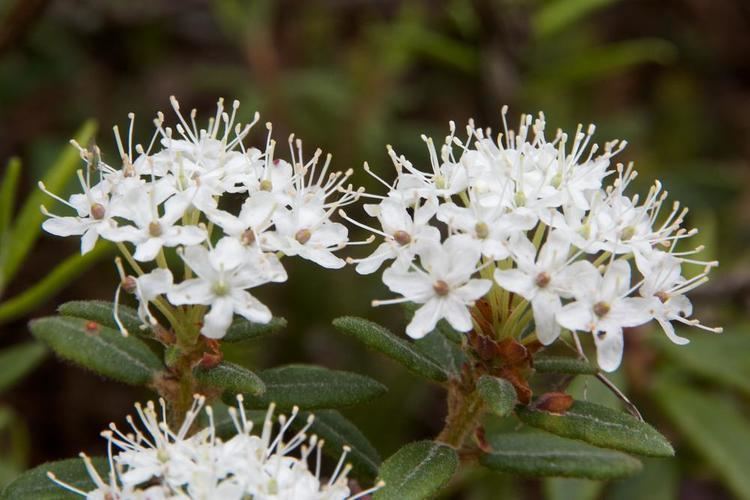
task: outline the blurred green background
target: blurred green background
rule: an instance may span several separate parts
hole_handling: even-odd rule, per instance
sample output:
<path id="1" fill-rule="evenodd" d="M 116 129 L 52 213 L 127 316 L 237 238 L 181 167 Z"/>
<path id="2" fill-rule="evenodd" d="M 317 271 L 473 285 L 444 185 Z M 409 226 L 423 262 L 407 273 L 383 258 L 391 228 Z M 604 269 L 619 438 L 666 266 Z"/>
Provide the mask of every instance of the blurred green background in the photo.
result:
<path id="1" fill-rule="evenodd" d="M 474 118 L 479 125 L 497 128 L 502 104 L 510 105 L 511 116 L 544 110 L 551 130 L 596 122 L 598 142 L 624 137 L 631 144 L 618 160 L 635 160 L 641 189 L 658 176 L 674 196 L 692 208 L 688 223 L 701 227 L 706 259 L 721 259 L 721 267 L 694 296 L 699 316 L 709 324 L 723 324 L 727 332 L 720 338 L 696 331 L 693 344 L 677 352 L 660 342 L 662 333 L 648 329 L 630 332 L 621 380 L 649 420 L 675 440 L 678 459 L 649 463 L 642 476 L 613 485 L 567 480 L 521 480 L 471 471 L 456 481 L 450 498 L 539 498 L 562 499 L 627 498 L 750 498 L 750 427 L 750 339 L 746 321 L 750 300 L 750 169 L 750 3 L 743 0 L 475 0 L 469 1 L 327 0 L 267 1 L 229 0 L 0 0 L 0 169 L 12 155 L 22 159 L 19 199 L 29 194 L 84 121 L 93 117 L 100 125 L 96 138 L 106 160 L 115 159 L 111 125 L 126 126 L 128 111 L 136 113 L 136 135 L 142 143 L 151 137 L 151 120 L 158 109 L 170 115 L 168 96 L 177 95 L 184 108 L 197 107 L 207 118 L 218 96 L 240 99 L 245 121 L 258 109 L 281 143 L 291 131 L 304 139 L 308 152 L 319 146 L 333 154 L 337 169 L 356 168 L 355 182 L 369 186 L 370 180 L 360 168 L 364 160 L 388 179 L 393 174 L 384 147 L 389 143 L 416 163 L 428 160 L 420 134 L 444 137 L 448 121 Z M 399 308 L 370 309 L 370 300 L 387 295 L 375 278 L 360 278 L 350 268 L 333 273 L 297 262 L 290 267 L 290 282 L 258 293 L 290 323 L 286 332 L 247 349 L 226 352 L 228 359 L 260 368 L 298 360 L 367 373 L 390 387 L 387 397 L 348 412 L 386 457 L 410 439 L 433 437 L 440 430 L 444 409 L 443 394 L 424 385 L 395 364 L 366 350 L 330 328 L 330 319 L 345 314 L 361 315 L 402 330 L 403 317 Z M 105 450 L 98 433 L 111 420 L 121 421 L 133 402 L 152 395 L 104 380 L 49 357 L 30 375 L 0 395 L 0 456 L 9 457 L 3 481 L 21 468 L 85 451 L 96 454 Z M 112 299 L 116 282 L 114 266 L 107 258 L 27 316 L 0 325 L 0 348 L 28 340 L 27 319 L 50 313 L 66 299 Z M 42 236 L 1 298 L 12 297 L 38 282 L 66 256 L 77 253 L 77 241 Z M 264 127 L 258 126 L 251 140 L 263 141 Z"/>

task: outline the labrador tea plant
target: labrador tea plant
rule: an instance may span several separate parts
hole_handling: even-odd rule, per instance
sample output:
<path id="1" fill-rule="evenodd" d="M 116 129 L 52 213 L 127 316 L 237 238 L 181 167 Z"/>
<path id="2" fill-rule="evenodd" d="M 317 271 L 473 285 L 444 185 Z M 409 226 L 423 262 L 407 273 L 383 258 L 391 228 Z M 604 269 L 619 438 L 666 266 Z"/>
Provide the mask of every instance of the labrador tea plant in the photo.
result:
<path id="1" fill-rule="evenodd" d="M 419 499 L 435 496 L 461 468 L 480 466 L 514 475 L 617 479 L 636 473 L 642 465 L 634 455 L 668 457 L 674 450 L 606 375 L 620 366 L 627 330 L 654 321 L 676 345 L 688 342 L 674 330 L 675 323 L 718 332 L 694 319 L 687 292 L 707 281 L 714 262 L 702 262 L 686 241 L 698 231 L 683 227 L 687 210 L 672 202 L 658 180 L 644 196 L 626 194 L 637 174 L 632 165 L 610 163 L 625 146 L 624 140 L 592 145 L 594 126 L 545 138 L 545 117 L 522 115 L 517 130 L 509 128 L 504 107 L 500 134 L 468 124 L 462 140 L 454 124 L 440 147 L 427 137 L 428 165 L 422 169 L 387 147 L 397 175 L 391 182 L 365 164 L 365 170 L 384 187 L 382 195 L 355 188 L 348 182 L 353 172 L 330 171 L 331 158 L 317 150 L 306 160 L 301 141 L 290 136 L 288 160 L 278 157 L 270 123 L 262 149 L 243 144 L 253 125 L 237 123 L 238 101 L 226 110 L 222 99 L 204 129 L 197 125 L 195 109 L 185 116 L 175 98 L 170 100 L 178 122 L 170 127 L 161 112 L 154 121 L 155 132 L 148 146 L 133 143 L 133 114 L 125 137 L 114 127 L 119 158 L 116 167 L 104 162 L 99 149 L 76 146 L 86 166 L 77 173 L 82 192 L 65 200 L 39 186 L 69 211 L 48 216 L 42 228 L 57 236 L 80 236 L 83 255 L 101 238 L 115 244 L 121 255 L 114 259 L 119 278 L 112 302 L 69 302 L 59 307 L 60 315 L 32 321 L 30 330 L 62 357 L 114 380 L 151 388 L 159 401 L 135 405 L 137 419 L 127 415 L 125 431 L 113 424 L 103 432 L 108 454 L 45 464 L 21 476 L 4 491 L 3 498 L 56 498 L 67 493 L 94 499 L 358 499 Z M 398 297 L 372 301 L 374 306 L 403 304 L 410 319 L 403 337 L 371 321 L 346 315 L 333 321 L 335 327 L 447 391 L 445 424 L 435 439 L 409 443 L 383 462 L 365 436 L 336 409 L 368 401 L 386 392 L 384 385 L 361 375 L 297 363 L 256 372 L 222 359 L 223 343 L 248 342 L 286 325 L 250 292 L 253 288 L 288 280 L 283 262 L 294 255 L 332 270 L 351 263 L 361 275 L 382 271 L 382 282 Z M 620 397 L 629 413 L 574 398 L 564 392 L 575 376 L 590 376 Z M 345 247 L 368 244 L 381 239 L 373 253 L 359 257 L 335 255 Z M 343 209 L 360 201 L 373 223 L 357 221 Z M 335 218 L 373 233 L 363 241 L 350 241 L 347 227 Z M 137 310 L 121 304 L 124 294 L 136 298 Z"/>

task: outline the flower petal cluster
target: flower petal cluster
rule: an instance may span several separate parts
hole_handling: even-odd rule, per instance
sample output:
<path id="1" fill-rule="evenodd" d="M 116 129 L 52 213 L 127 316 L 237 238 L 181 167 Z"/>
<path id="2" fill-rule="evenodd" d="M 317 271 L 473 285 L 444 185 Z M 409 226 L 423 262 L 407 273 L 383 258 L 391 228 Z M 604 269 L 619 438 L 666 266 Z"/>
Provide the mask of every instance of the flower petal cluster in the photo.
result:
<path id="1" fill-rule="evenodd" d="M 497 136 L 468 122 L 466 140 L 458 138 L 455 124 L 439 149 L 431 139 L 423 136 L 429 150 L 429 168 L 421 169 L 389 147 L 388 151 L 396 170 L 396 179 L 389 183 L 365 165 L 365 170 L 387 189 L 386 194 L 362 193 L 376 202 L 365 206 L 366 213 L 378 221 L 373 226 L 351 220 L 384 240 L 371 255 L 351 260 L 360 274 L 369 274 L 389 262 L 381 277 L 386 287 L 402 297 L 372 302 L 375 306 L 409 301 L 420 305 L 406 330 L 409 336 L 417 339 L 431 332 L 439 320 L 444 319 L 455 329 L 464 332 L 483 327 L 477 317 L 491 320 L 495 335 L 534 335 L 544 346 L 553 343 L 564 330 L 592 333 L 601 369 L 612 372 L 620 364 L 623 348 L 623 328 L 640 326 L 654 319 L 675 343 L 687 342 L 675 334 L 673 322 L 718 332 L 691 318 L 692 306 L 685 293 L 706 281 L 710 269 L 719 263 L 694 259 L 703 248 L 684 248 L 683 241 L 698 232 L 683 227 L 687 211 L 677 203 L 667 206 L 667 194 L 658 180 L 643 198 L 625 192 L 637 174 L 632 165 L 612 165 L 611 161 L 627 144 L 616 139 L 601 146 L 590 143 L 595 129 L 579 127 L 572 136 L 560 131 L 549 141 L 545 136 L 545 116 L 522 115 L 517 131 L 507 127 L 507 108 L 503 108 L 503 131 Z M 479 300 L 488 304 L 479 311 L 475 306 Z"/>
<path id="2" fill-rule="evenodd" d="M 96 489 L 84 491 L 57 479 L 51 472 L 47 475 L 59 486 L 88 499 L 133 500 L 173 500 L 208 499 L 239 500 L 249 498 L 260 500 L 354 500 L 368 495 L 382 487 L 382 483 L 353 495 L 348 483 L 348 475 L 352 465 L 344 463 L 350 448 L 346 446 L 329 480 L 322 479 L 320 471 L 321 451 L 324 443 L 314 435 L 306 435 L 315 418 L 311 415 L 301 429 L 287 438 L 290 429 L 298 414 L 298 408 L 294 408 L 289 416 L 281 415 L 274 420 L 274 404 L 268 408 L 259 434 L 252 434 L 255 427 L 249 415 L 245 413 L 242 397 L 238 395 L 238 407 L 228 409 L 236 433 L 226 441 L 218 437 L 211 406 L 204 409 L 208 424 L 202 427 L 197 420 L 205 403 L 204 396 L 197 396 L 179 429 L 172 429 L 167 421 L 165 403 L 160 401 L 161 409 L 151 402 L 135 405 L 140 427 L 130 415 L 127 419 L 130 429 L 124 433 L 113 424 L 102 435 L 107 439 L 110 469 L 106 478 L 102 477 L 86 455 L 81 455 Z"/>
<path id="3" fill-rule="evenodd" d="M 275 157 L 275 143 L 268 123 L 268 138 L 263 148 L 246 148 L 243 141 L 258 118 L 258 114 L 250 124 L 237 123 L 238 101 L 226 110 L 222 99 L 205 129 L 197 126 L 195 109 L 185 118 L 175 97 L 170 100 L 178 121 L 174 128 L 166 125 L 163 113 L 156 114 L 154 134 L 147 148 L 133 142 L 134 117 L 131 113 L 127 141 L 123 141 L 118 128 L 114 127 L 121 165 L 118 169 L 104 162 L 98 149 L 85 149 L 76 144 L 88 166 L 77 173 L 82 191 L 66 200 L 48 193 L 73 212 L 69 215 L 55 215 L 42 208 L 49 218 L 42 225 L 47 232 L 60 236 L 81 236 L 81 253 L 89 252 L 100 238 L 117 243 L 136 276 L 128 276 L 120 265 L 124 289 L 135 294 L 140 303 L 139 315 L 147 326 L 157 321 L 148 306 L 155 301 L 167 301 L 173 306 L 208 306 L 200 333 L 210 338 L 222 338 L 235 314 L 263 324 L 271 319 L 271 312 L 248 291 L 265 283 L 286 281 L 287 276 L 279 257 L 298 256 L 330 269 L 344 267 L 345 261 L 333 253 L 349 244 L 347 227 L 330 219 L 334 211 L 358 199 L 359 193 L 344 185 L 352 172 L 329 172 L 331 156 L 322 161 L 320 149 L 305 161 L 301 140 L 289 137 L 290 161 Z M 185 265 L 185 279 L 178 283 L 177 274 L 168 265 L 169 252 L 178 253 Z"/>

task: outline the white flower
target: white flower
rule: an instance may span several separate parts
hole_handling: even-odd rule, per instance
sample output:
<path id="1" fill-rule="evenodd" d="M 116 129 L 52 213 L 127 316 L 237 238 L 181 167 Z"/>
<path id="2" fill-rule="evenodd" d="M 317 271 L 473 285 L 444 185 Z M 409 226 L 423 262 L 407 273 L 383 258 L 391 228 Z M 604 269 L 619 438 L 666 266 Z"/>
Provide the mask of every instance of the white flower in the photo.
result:
<path id="1" fill-rule="evenodd" d="M 593 334 L 597 349 L 597 358 L 599 366 L 604 370 L 610 372 L 615 370 L 621 362 L 623 346 L 623 328 L 639 326 L 651 319 L 649 300 L 642 298 L 633 298 L 628 296 L 631 291 L 630 267 L 627 261 L 615 260 L 608 267 L 603 277 L 597 273 L 593 280 L 582 278 L 576 282 L 573 292 L 576 301 L 564 306 L 557 314 L 557 319 L 562 326 L 571 330 L 586 331 Z"/>
<path id="2" fill-rule="evenodd" d="M 158 267 L 149 273 L 144 274 L 136 278 L 126 277 L 125 280 L 131 279 L 135 286 L 133 292 L 138 300 L 138 316 L 144 324 L 151 325 L 156 324 L 156 320 L 148 308 L 148 304 L 160 295 L 168 293 L 174 287 L 172 272 L 168 269 Z M 122 332 L 128 332 L 122 326 L 121 327 Z"/>
<path id="3" fill-rule="evenodd" d="M 500 205 L 486 206 L 479 203 L 470 203 L 468 207 L 461 207 L 452 202 L 448 202 L 441 205 L 438 214 L 438 219 L 448 224 L 451 229 L 468 235 L 477 241 L 480 246 L 482 255 L 497 260 L 501 260 L 509 256 L 507 241 L 511 235 L 521 233 L 533 228 L 538 220 L 531 211 L 523 207 L 511 212 Z M 473 190 L 469 195 L 471 200 Z"/>
<path id="4" fill-rule="evenodd" d="M 593 283 L 600 275 L 592 264 L 584 260 L 570 264 L 570 242 L 557 232 L 551 232 L 538 254 L 533 244 L 524 236 L 517 237 L 511 242 L 512 253 L 516 268 L 504 270 L 496 269 L 494 276 L 496 282 L 505 289 L 520 295 L 530 302 L 533 310 L 535 328 L 538 339 L 545 345 L 549 345 L 559 336 L 561 329 L 555 317 L 562 307 L 562 298 L 569 298 L 574 287 L 582 282 Z"/>
<path id="5" fill-rule="evenodd" d="M 403 295 L 402 299 L 382 301 L 374 301 L 372 305 L 377 305 L 409 301 L 423 305 L 416 311 L 412 320 L 406 329 L 406 333 L 413 338 L 421 338 L 432 331 L 440 319 L 444 318 L 458 331 L 466 332 L 472 328 L 471 316 L 468 307 L 488 292 L 492 285 L 491 280 L 471 278 L 476 271 L 480 253 L 477 245 L 469 238 L 461 235 L 448 238 L 444 244 L 425 245 L 419 253 L 423 269 L 406 270 L 397 265 L 384 270 L 383 281 L 391 291 Z"/>
<path id="6" fill-rule="evenodd" d="M 197 396 L 179 429 L 170 429 L 166 419 L 166 405 L 162 400 L 160 412 L 151 401 L 144 406 L 135 405 L 143 429 L 139 429 L 129 417 L 129 423 L 135 433 L 122 433 L 114 424 L 102 435 L 108 439 L 111 469 L 107 481 L 103 480 L 87 456 L 81 455 L 96 489 L 85 491 L 58 480 L 51 472 L 49 478 L 62 488 L 92 500 L 158 500 L 165 499 L 204 500 L 208 499 L 239 500 L 250 498 L 257 500 L 355 500 L 371 494 L 383 486 L 382 482 L 353 496 L 348 485 L 348 474 L 351 466 L 343 464 L 349 450 L 347 446 L 327 482 L 320 478 L 320 463 L 311 470 L 307 460 L 320 461 L 323 440 L 305 435 L 315 419 L 311 416 L 292 437 L 285 437 L 298 415 L 298 408 L 294 408 L 288 418 L 284 415 L 278 416 L 279 430 L 274 434 L 274 405 L 269 406 L 259 435 L 251 434 L 255 427 L 244 411 L 242 397 L 238 396 L 238 408 L 229 408 L 229 415 L 235 426 L 235 435 L 226 441 L 218 437 L 211 407 L 204 408 L 210 424 L 191 435 L 191 430 L 197 426 L 197 418 L 205 402 L 204 396 Z M 292 454 L 301 449 L 298 457 Z"/>
<path id="7" fill-rule="evenodd" d="M 40 182 L 39 186 L 42 190 L 53 198 L 76 211 L 77 216 L 58 216 L 50 213 L 42 206 L 43 213 L 49 217 L 42 225 L 42 229 L 50 233 L 59 236 L 81 236 L 81 253 L 85 254 L 92 250 L 100 236 L 109 229 L 116 227 L 116 223 L 113 219 L 112 206 L 107 185 L 101 183 L 91 188 L 89 179 L 84 179 L 83 171 L 79 170 L 77 174 L 84 193 L 72 195 L 68 202 L 46 190 L 44 184 Z"/>
<path id="8" fill-rule="evenodd" d="M 369 274 L 376 271 L 386 260 L 396 259 L 398 264 L 408 267 L 421 246 L 426 242 L 440 243 L 440 233 L 438 229 L 429 225 L 430 219 L 435 215 L 437 208 L 437 201 L 433 198 L 429 198 L 422 203 L 418 202 L 413 208 L 413 216 L 408 212 L 409 206 L 404 203 L 403 199 L 395 197 L 389 197 L 382 200 L 380 204 L 369 204 L 364 207 L 368 214 L 377 218 L 381 225 L 382 231 L 370 227 L 348 218 L 345 213 L 341 212 L 342 217 L 361 227 L 383 237 L 385 241 L 369 256 L 359 259 L 348 259 L 348 262 L 357 264 L 356 271 L 361 274 Z"/>
<path id="9" fill-rule="evenodd" d="M 135 244 L 135 252 L 133 256 L 137 261 L 146 262 L 154 260 L 163 247 L 174 247 L 182 245 L 197 245 L 206 239 L 206 231 L 196 226 L 178 224 L 188 206 L 184 199 L 174 196 L 167 200 L 164 204 L 164 213 L 159 216 L 159 209 L 155 199 L 155 193 L 151 190 L 139 190 L 134 196 L 125 198 L 129 203 L 129 211 L 120 215 L 134 222 L 137 226 L 121 226 L 107 230 L 102 234 L 111 241 L 127 241 Z"/>
<path id="10" fill-rule="evenodd" d="M 295 206 L 291 209 L 278 209 L 273 216 L 275 231 L 264 234 L 260 241 L 262 245 L 290 256 L 296 255 L 329 269 L 341 268 L 345 265 L 345 261 L 331 253 L 342 248 L 348 243 L 348 229 L 340 223 L 330 222 L 328 213 L 318 201 L 312 201 L 307 204 Z"/>
<path id="11" fill-rule="evenodd" d="M 669 339 L 676 344 L 681 345 L 688 344 L 689 340 L 676 334 L 672 321 L 691 326 L 696 326 L 708 331 L 720 333 L 723 329 L 708 327 L 701 324 L 698 320 L 689 319 L 693 310 L 692 303 L 684 294 L 708 280 L 707 276 L 710 266 L 689 280 L 681 276 L 681 262 L 677 257 L 665 252 L 654 252 L 647 261 L 642 263 L 640 267 L 647 267 L 644 271 L 644 281 L 639 289 L 639 293 L 642 297 L 650 299 L 650 312 L 652 316 L 660 325 Z"/>
<path id="12" fill-rule="evenodd" d="M 386 239 L 369 257 L 347 260 L 357 264 L 357 271 L 364 274 L 376 271 L 386 259 L 397 259 L 383 274 L 383 282 L 404 298 L 373 302 L 377 305 L 409 301 L 424 304 L 406 331 L 413 336 L 423 336 L 438 319 L 446 316 L 457 330 L 470 331 L 472 314 L 494 319 L 482 325 L 482 333 L 499 339 L 508 334 L 530 341 L 536 338 L 546 346 L 557 340 L 563 328 L 593 332 L 602 368 L 612 370 L 619 364 L 623 346 L 622 329 L 655 319 L 675 342 L 685 342 L 674 333 L 673 321 L 717 332 L 689 317 L 693 307 L 684 293 L 706 281 L 709 268 L 718 264 L 689 258 L 703 249 L 676 250 L 677 245 L 697 232 L 682 227 L 686 210 L 674 203 L 670 211 L 663 209 L 667 196 L 658 180 L 643 199 L 624 193 L 637 174 L 631 165 L 609 163 L 627 144 L 617 139 L 600 146 L 591 142 L 596 127 L 579 125 L 571 136 L 560 130 L 548 141 L 545 116 L 522 115 L 516 130 L 507 127 L 507 107 L 502 108 L 502 133 L 476 127 L 471 119 L 466 127 L 466 139 L 457 138 L 455 124 L 450 121 L 450 132 L 439 149 L 425 136 L 431 169 L 424 171 L 388 146 L 387 150 L 396 170 L 396 180 L 386 181 L 364 164 L 366 172 L 386 188 L 386 195 L 362 192 L 361 196 L 381 200 L 375 205 L 365 205 L 367 213 L 380 219 L 383 231 L 344 218 Z M 450 241 L 460 235 L 467 241 L 463 261 L 456 256 L 456 269 L 464 269 L 463 279 L 467 281 L 476 269 L 492 266 L 498 289 L 487 298 L 487 310 L 470 310 L 475 299 L 483 295 L 478 291 L 469 298 L 437 301 L 431 284 L 437 279 L 428 266 L 435 241 Z M 704 265 L 705 271 L 691 280 L 682 279 L 679 267 L 683 263 Z M 433 245 L 398 246 L 397 241 L 412 242 L 418 229 Z M 636 269 L 643 278 L 631 287 L 630 273 Z M 595 266 L 614 260 L 603 277 Z M 423 271 L 414 264 L 416 254 L 421 256 Z M 675 260 L 668 271 L 663 254 Z M 424 217 L 426 207 L 437 208 Z M 528 302 L 533 314 L 525 313 Z M 491 331 L 502 324 L 502 331 Z"/>
<path id="13" fill-rule="evenodd" d="M 271 311 L 246 290 L 282 277 L 263 275 L 252 260 L 247 259 L 248 254 L 237 239 L 227 237 L 220 240 L 214 249 L 209 250 L 202 246 L 194 246 L 186 248 L 182 255 L 183 260 L 198 277 L 187 280 L 175 286 L 168 294 L 169 301 L 174 305 L 199 304 L 211 306 L 210 311 L 206 314 L 201 332 L 204 336 L 211 338 L 220 338 L 224 336 L 236 313 L 253 322 L 266 323 L 271 319 Z"/>

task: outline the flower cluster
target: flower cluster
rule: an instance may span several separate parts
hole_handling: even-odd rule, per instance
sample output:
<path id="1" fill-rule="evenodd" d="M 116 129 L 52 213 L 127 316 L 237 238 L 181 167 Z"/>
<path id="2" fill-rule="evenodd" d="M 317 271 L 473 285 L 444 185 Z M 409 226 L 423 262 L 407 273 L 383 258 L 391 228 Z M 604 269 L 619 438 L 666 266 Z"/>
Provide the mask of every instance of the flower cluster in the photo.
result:
<path id="1" fill-rule="evenodd" d="M 341 268 L 346 262 L 332 253 L 349 244 L 347 227 L 330 219 L 333 212 L 357 199 L 359 193 L 344 185 L 352 172 L 329 172 L 330 154 L 320 166 L 321 150 L 317 150 L 308 161 L 304 161 L 301 141 L 289 138 L 291 162 L 274 157 L 275 147 L 269 123 L 265 149 L 247 148 L 242 143 L 259 116 L 246 126 L 236 122 L 238 101 L 227 112 L 219 99 L 215 116 L 209 120 L 206 128 L 198 128 L 195 109 L 186 117 L 181 113 L 178 101 L 173 96 L 170 101 L 179 121 L 175 128 L 168 127 L 161 112 L 154 121 L 156 130 L 147 148 L 133 144 L 133 117 L 131 113 L 128 140 L 124 142 L 116 126 L 114 130 L 122 167 L 117 169 L 102 161 L 98 148 L 79 149 L 89 168 L 77 172 L 83 192 L 65 200 L 48 193 L 75 212 L 69 216 L 59 216 L 42 209 L 50 217 L 43 223 L 44 230 L 59 236 L 81 236 L 81 253 L 89 252 L 100 238 L 117 243 L 136 276 L 127 275 L 120 264 L 123 289 L 135 294 L 140 302 L 139 315 L 146 325 L 156 323 L 148 304 L 153 303 L 168 317 L 172 306 L 210 306 L 199 332 L 209 338 L 222 338 L 236 313 L 254 322 L 267 323 L 271 318 L 271 311 L 247 290 L 269 282 L 283 282 L 288 278 L 279 256 L 299 256 L 327 268 Z M 185 264 L 184 280 L 177 284 L 164 253 L 174 248 Z"/>
<path id="2" fill-rule="evenodd" d="M 491 323 L 491 335 L 501 338 L 521 336 L 549 345 L 560 336 L 562 329 L 593 334 L 600 368 L 610 372 L 620 365 L 623 347 L 623 329 L 656 320 L 671 340 L 680 344 L 688 341 L 675 333 L 673 321 L 718 332 L 690 318 L 693 309 L 685 293 L 706 281 L 708 272 L 717 262 L 702 262 L 692 257 L 703 248 L 684 249 L 680 243 L 697 232 L 683 228 L 686 211 L 677 203 L 665 207 L 667 195 L 658 180 L 644 197 L 626 195 L 626 190 L 637 174 L 631 165 L 611 165 L 610 160 L 626 146 L 624 141 L 610 141 L 601 148 L 591 144 L 594 126 L 584 132 L 580 125 L 572 137 L 560 131 L 549 142 L 545 137 L 545 117 L 522 115 L 517 132 L 508 128 L 503 108 L 503 132 L 493 139 L 491 131 L 477 128 L 469 121 L 466 140 L 457 138 L 455 124 L 439 150 L 430 138 L 423 137 L 428 146 L 431 169 L 420 169 L 388 147 L 397 175 L 393 184 L 364 169 L 386 187 L 388 195 L 362 194 L 378 202 L 364 206 L 367 214 L 377 219 L 380 228 L 349 220 L 384 238 L 379 247 L 369 256 L 351 260 L 360 274 L 374 273 L 385 261 L 393 261 L 382 274 L 382 281 L 401 298 L 373 302 L 375 306 L 410 301 L 421 305 L 408 326 L 407 334 L 417 339 L 431 332 L 442 318 L 458 331 L 480 330 L 482 320 Z M 481 299 L 489 307 L 473 308 Z M 685 271 L 686 265 L 696 265 L 696 270 Z M 489 318 L 481 311 L 492 310 Z"/>
<path id="3" fill-rule="evenodd" d="M 61 481 L 53 473 L 48 473 L 49 478 L 65 489 L 90 499 L 133 500 L 222 499 L 227 500 L 251 498 L 261 500 L 353 500 L 366 496 L 382 487 L 382 483 L 353 495 L 347 477 L 352 465 L 344 464 L 349 450 L 346 446 L 328 481 L 322 480 L 320 471 L 323 440 L 306 434 L 314 420 L 313 415 L 289 440 L 285 437 L 299 412 L 295 407 L 289 417 L 281 415 L 277 419 L 279 427 L 274 436 L 274 405 L 269 406 L 259 435 L 250 434 L 255 426 L 243 408 L 242 397 L 238 395 L 238 408 L 229 408 L 229 414 L 237 434 L 225 441 L 219 439 L 211 407 L 205 407 L 208 425 L 189 435 L 205 403 L 204 396 L 196 396 L 193 405 L 179 429 L 171 429 L 166 420 L 165 402 L 161 401 L 161 411 L 152 403 L 134 405 L 143 428 L 139 428 L 131 417 L 126 418 L 132 431 L 122 432 L 113 424 L 102 434 L 107 440 L 110 469 L 106 478 L 101 477 L 88 456 L 81 454 L 88 472 L 96 487 L 93 491 L 84 491 Z M 295 450 L 300 450 L 299 456 L 294 456 Z M 314 462 L 311 471 L 310 459 Z"/>

